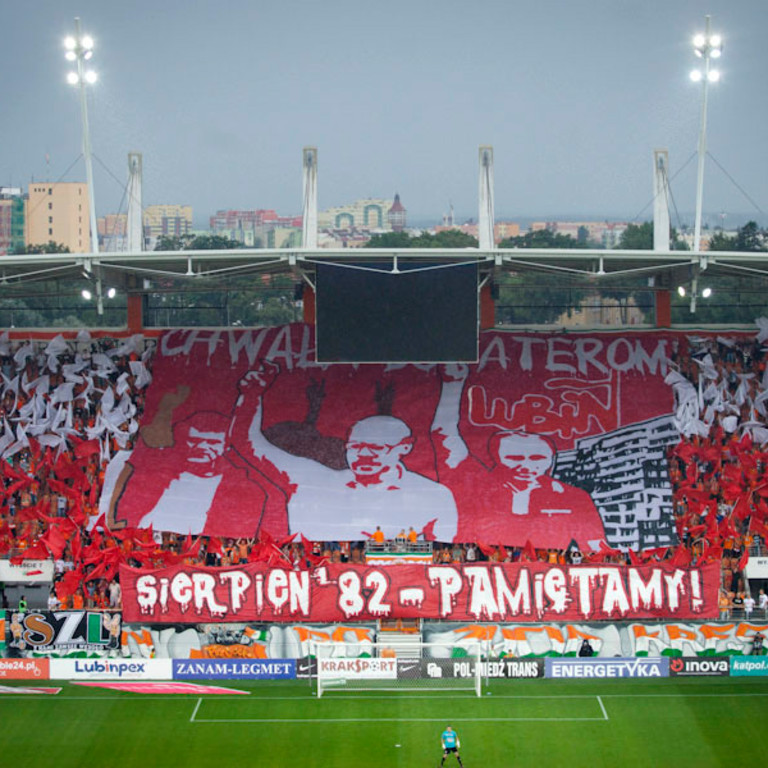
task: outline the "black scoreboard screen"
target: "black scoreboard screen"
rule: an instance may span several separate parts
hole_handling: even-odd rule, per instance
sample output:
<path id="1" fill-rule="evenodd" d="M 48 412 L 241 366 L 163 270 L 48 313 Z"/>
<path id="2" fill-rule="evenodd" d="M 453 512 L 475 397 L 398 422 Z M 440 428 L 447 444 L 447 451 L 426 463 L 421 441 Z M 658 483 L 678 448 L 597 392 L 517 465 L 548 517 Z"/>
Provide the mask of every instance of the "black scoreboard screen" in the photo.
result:
<path id="1" fill-rule="evenodd" d="M 316 358 L 318 363 L 459 362 L 476 362 L 478 354 L 478 267 L 476 263 L 448 263 L 418 261 L 400 265 L 397 271 L 392 271 L 392 263 L 316 264 Z"/>

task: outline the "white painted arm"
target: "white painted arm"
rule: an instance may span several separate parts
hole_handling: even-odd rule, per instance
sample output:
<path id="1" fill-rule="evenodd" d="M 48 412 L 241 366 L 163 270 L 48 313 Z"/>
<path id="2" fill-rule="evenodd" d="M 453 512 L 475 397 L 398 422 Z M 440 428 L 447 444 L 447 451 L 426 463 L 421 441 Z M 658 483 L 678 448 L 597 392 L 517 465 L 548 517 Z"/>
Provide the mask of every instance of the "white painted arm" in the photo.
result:
<path id="1" fill-rule="evenodd" d="M 461 399 L 468 372 L 467 366 L 463 364 L 449 364 L 441 367 L 441 391 L 439 401 L 435 412 L 431 429 L 431 438 L 437 454 L 440 461 L 452 469 L 456 467 L 469 456 L 468 450 L 459 430 L 459 423 Z"/>

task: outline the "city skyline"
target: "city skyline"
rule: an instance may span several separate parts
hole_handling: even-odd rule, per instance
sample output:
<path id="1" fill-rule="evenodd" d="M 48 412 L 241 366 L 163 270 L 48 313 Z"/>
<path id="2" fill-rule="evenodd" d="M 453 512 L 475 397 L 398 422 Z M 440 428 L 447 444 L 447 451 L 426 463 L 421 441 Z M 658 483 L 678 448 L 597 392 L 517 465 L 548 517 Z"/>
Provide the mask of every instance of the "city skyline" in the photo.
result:
<path id="1" fill-rule="evenodd" d="M 191 204 L 197 228 L 219 209 L 273 208 L 285 216 L 301 213 L 301 150 L 304 145 L 318 146 L 319 206 L 327 208 L 365 197 L 401 197 L 412 223 L 438 222 L 452 202 L 458 222 L 477 215 L 477 147 L 494 145 L 496 218 L 516 219 L 567 218 L 650 219 L 653 149 L 668 148 L 674 201 L 673 226 L 691 222 L 702 89 L 687 79 L 696 62 L 691 41 L 711 13 L 713 30 L 724 36 L 723 80 L 710 90 L 707 168 L 703 208 L 710 218 L 726 213 L 726 227 L 750 217 L 762 222 L 768 205 L 768 150 L 762 137 L 766 105 L 754 88 L 768 69 L 768 54 L 761 43 L 768 7 L 756 0 L 635 4 L 604 0 L 577 7 L 565 2 L 523 3 L 514 9 L 490 0 L 469 6 L 456 2 L 393 3 L 369 8 L 339 0 L 314 8 L 289 0 L 279 7 L 231 0 L 227 5 L 137 2 L 128 7 L 85 1 L 74 4 L 46 0 L 31 7 L 13 6 L 7 10 L 7 66 L 16 68 L 2 88 L 11 112 L 6 139 L 0 146 L 0 185 L 28 187 L 30 181 L 84 181 L 78 96 L 67 84 L 62 38 L 73 32 L 75 15 L 95 41 L 93 64 L 101 77 L 88 96 L 98 216 L 123 211 L 128 151 L 144 154 L 144 203 Z"/>

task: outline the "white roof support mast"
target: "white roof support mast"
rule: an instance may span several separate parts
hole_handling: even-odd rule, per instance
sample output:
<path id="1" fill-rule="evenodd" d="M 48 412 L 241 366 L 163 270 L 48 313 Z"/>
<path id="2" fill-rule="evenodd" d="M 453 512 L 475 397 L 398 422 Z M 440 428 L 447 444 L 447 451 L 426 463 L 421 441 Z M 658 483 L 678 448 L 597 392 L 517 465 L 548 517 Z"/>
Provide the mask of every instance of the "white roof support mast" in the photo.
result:
<path id="1" fill-rule="evenodd" d="M 130 152 L 128 156 L 129 179 L 128 187 L 126 250 L 131 253 L 144 251 L 142 193 L 142 154 L 137 152 Z"/>
<path id="2" fill-rule="evenodd" d="M 654 153 L 654 175 L 653 220 L 653 247 L 655 251 L 670 251 L 669 185 L 668 168 L 668 151 L 664 149 L 656 149 Z"/>
<path id="3" fill-rule="evenodd" d="M 478 233 L 479 247 L 480 251 L 490 251 L 495 249 L 494 228 L 494 189 L 493 166 L 493 146 L 479 146 L 479 202 Z"/>
<path id="4" fill-rule="evenodd" d="M 307 250 L 316 250 L 318 246 L 317 170 L 317 147 L 304 147 L 303 152 L 303 207 L 302 230 L 302 249 Z"/>

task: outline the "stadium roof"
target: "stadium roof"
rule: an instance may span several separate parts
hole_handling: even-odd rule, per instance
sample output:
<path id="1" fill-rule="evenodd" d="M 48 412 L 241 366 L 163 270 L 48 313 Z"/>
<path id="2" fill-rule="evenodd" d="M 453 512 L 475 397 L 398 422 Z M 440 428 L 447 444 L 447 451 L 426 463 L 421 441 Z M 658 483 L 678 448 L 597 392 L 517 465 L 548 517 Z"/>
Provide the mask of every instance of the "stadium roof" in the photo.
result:
<path id="1" fill-rule="evenodd" d="M 397 272 L 401 266 L 429 266 L 427 262 L 454 263 L 477 262 L 482 272 L 546 272 L 574 277 L 587 277 L 597 280 L 609 277 L 652 276 L 662 278 L 656 285 L 671 284 L 677 275 L 696 270 L 708 270 L 711 275 L 753 276 L 757 279 L 768 278 L 768 252 L 713 252 L 568 249 L 500 249 L 484 252 L 474 248 L 458 249 L 356 249 L 335 250 L 269 249 L 203 250 L 197 251 L 106 252 L 97 254 L 73 254 L 69 253 L 10 255 L 0 257 L 0 286 L 43 280 L 88 278 L 98 273 L 124 285 L 128 276 L 149 280 L 172 277 L 189 283 L 189 291 L 199 290 L 195 283 L 201 278 L 218 280 L 266 273 L 304 275 L 311 280 L 316 263 L 348 264 Z M 143 283 L 132 281 L 138 290 Z M 663 278 L 670 274 L 669 283 Z"/>

